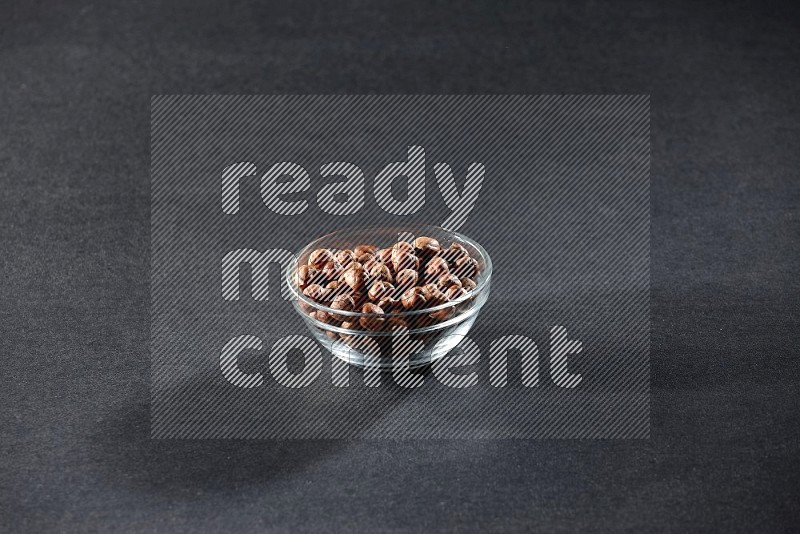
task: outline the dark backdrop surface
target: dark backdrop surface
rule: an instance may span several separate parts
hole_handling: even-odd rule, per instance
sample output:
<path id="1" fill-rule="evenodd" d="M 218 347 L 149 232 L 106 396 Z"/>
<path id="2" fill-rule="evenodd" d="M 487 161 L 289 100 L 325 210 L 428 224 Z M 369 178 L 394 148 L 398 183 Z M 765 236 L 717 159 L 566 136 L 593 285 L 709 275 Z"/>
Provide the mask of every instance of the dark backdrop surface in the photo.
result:
<path id="1" fill-rule="evenodd" d="M 414 6 L 399 2 L 294 3 L 235 1 L 222 5 L 195 0 L 165 3 L 3 2 L 0 11 L 0 233 L 2 237 L 0 435 L 0 531 L 371 531 L 660 530 L 791 531 L 800 523 L 800 426 L 798 422 L 798 222 L 800 149 L 798 8 L 788 2 L 672 2 L 668 3 L 440 2 Z M 651 439 L 631 441 L 153 441 L 149 439 L 149 106 L 152 93 L 618 93 L 651 95 L 652 153 L 651 177 L 652 252 Z"/>

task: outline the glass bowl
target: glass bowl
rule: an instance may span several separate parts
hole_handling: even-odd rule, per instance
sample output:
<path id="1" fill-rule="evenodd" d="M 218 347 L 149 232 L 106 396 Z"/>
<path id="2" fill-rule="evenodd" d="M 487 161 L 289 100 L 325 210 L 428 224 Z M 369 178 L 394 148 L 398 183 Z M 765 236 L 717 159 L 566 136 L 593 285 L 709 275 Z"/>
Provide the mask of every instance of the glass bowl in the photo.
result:
<path id="1" fill-rule="evenodd" d="M 421 225 L 353 229 L 342 229 L 314 240 L 296 254 L 296 259 L 286 271 L 287 282 L 292 294 L 292 303 L 317 341 L 335 356 L 357 367 L 390 370 L 400 366 L 412 369 L 426 366 L 450 352 L 468 333 L 489 296 L 492 264 L 488 254 L 481 245 L 464 235 L 435 226 Z M 328 249 L 334 252 L 360 245 L 374 245 L 380 249 L 391 247 L 399 241 L 411 241 L 423 235 L 438 240 L 443 250 L 455 242 L 464 247 L 477 262 L 477 274 L 474 279 L 475 287 L 459 298 L 432 307 L 379 314 L 337 310 L 327 306 L 328 302 L 317 302 L 304 295 L 297 283 L 297 272 L 299 267 L 306 264 L 311 253 L 318 249 Z M 373 320 L 381 324 L 375 329 L 365 329 L 361 325 L 365 320 L 371 325 Z M 325 322 L 317 319 L 317 312 L 324 312 Z"/>

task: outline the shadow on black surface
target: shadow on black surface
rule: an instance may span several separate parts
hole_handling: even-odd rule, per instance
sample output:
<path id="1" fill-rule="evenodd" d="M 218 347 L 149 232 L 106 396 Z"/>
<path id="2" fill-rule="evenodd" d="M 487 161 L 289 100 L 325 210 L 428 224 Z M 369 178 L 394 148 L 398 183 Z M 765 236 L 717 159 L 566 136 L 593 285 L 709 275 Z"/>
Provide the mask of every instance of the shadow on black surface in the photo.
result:
<path id="1" fill-rule="evenodd" d="M 324 458 L 348 447 L 349 439 L 294 439 L 280 440 L 256 439 L 151 439 L 151 413 L 149 404 L 141 403 L 116 412 L 102 424 L 102 431 L 93 435 L 91 453 L 108 478 L 118 484 L 124 480 L 132 487 L 147 492 L 154 491 L 172 496 L 193 495 L 198 491 L 221 491 L 269 482 L 305 469 Z M 364 413 L 358 420 L 364 431 L 376 424 L 390 411 L 402 404 L 411 390 L 395 385 L 387 375 L 383 375 L 383 388 L 388 394 L 383 396 L 385 402 Z M 430 368 L 418 371 L 427 375 Z"/>
<path id="2" fill-rule="evenodd" d="M 347 439 L 301 439 L 285 440 L 261 439 L 151 439 L 151 405 L 142 403 L 116 412 L 92 438 L 95 460 L 108 478 L 118 484 L 122 481 L 139 490 L 179 496 L 199 491 L 218 491 L 271 482 L 301 471 L 349 447 Z M 482 348 L 481 375 L 487 381 L 487 364 L 490 342 L 500 336 L 517 334 L 529 336 L 541 345 L 543 382 L 547 380 L 548 329 L 559 322 L 568 326 L 571 335 L 584 341 L 587 352 L 614 354 L 614 348 L 624 346 L 626 338 L 601 336 L 606 317 L 613 309 L 600 310 L 598 303 L 611 297 L 598 293 L 581 299 L 581 309 L 564 308 L 565 302 L 552 296 L 539 298 L 537 302 L 498 302 L 478 320 L 469 336 Z M 356 420 L 361 436 L 387 422 L 387 413 L 414 402 L 408 399 L 413 391 L 398 386 L 390 379 L 383 381 L 382 395 Z M 324 403 L 338 403 L 333 412 L 351 409 L 352 396 L 306 396 L 292 408 L 298 413 L 312 412 Z M 197 393 L 205 393 L 219 387 L 219 376 L 176 387 L 176 398 L 197 398 Z M 575 359 L 574 370 L 598 378 L 603 368 L 595 358 Z M 586 383 L 599 390 L 616 387 L 612 375 L 606 373 L 606 383 Z M 190 408 L 175 411 L 179 414 L 198 414 Z M 250 405 L 255 416 L 263 402 Z M 519 309 L 536 310 L 525 314 L 512 313 Z M 553 385 L 544 384 L 540 392 L 544 391 Z M 290 399 L 286 391 L 276 392 Z"/>

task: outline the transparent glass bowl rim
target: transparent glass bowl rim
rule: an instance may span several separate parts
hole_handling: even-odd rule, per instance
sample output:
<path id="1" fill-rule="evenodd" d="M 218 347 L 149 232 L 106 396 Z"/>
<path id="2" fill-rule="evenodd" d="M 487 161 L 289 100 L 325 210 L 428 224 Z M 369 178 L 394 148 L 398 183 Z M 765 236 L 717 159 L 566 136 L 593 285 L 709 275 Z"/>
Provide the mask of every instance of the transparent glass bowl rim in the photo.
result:
<path id="1" fill-rule="evenodd" d="M 491 278 L 493 267 L 490 257 L 484 248 L 477 242 L 463 234 L 432 225 L 409 225 L 407 226 L 377 227 L 361 227 L 340 229 L 317 238 L 305 246 L 295 255 L 295 259 L 288 267 L 285 275 L 294 299 L 301 301 L 314 310 L 323 311 L 337 315 L 356 318 L 369 317 L 409 317 L 431 313 L 458 305 L 477 296 L 488 284 Z M 428 233 L 442 233 L 447 234 L 467 243 L 479 253 L 485 265 L 484 271 L 476 287 L 461 298 L 434 307 L 397 312 L 378 314 L 339 310 L 328 307 L 306 297 L 295 284 L 295 273 L 298 267 L 298 260 L 307 252 L 320 248 L 319 243 L 344 233 L 388 232 L 407 232 L 417 236 L 422 236 Z M 468 315 L 464 313 L 455 316 Z"/>

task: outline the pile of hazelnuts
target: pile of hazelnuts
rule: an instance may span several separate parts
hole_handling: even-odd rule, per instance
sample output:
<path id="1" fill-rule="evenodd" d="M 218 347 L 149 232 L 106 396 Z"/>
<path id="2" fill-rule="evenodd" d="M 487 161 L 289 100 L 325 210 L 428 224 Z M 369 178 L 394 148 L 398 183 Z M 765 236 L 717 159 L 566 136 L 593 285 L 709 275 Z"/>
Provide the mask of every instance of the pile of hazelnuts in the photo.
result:
<path id="1" fill-rule="evenodd" d="M 348 250 L 316 249 L 309 255 L 307 264 L 299 266 L 296 273 L 296 284 L 305 297 L 337 311 L 359 312 L 367 315 L 357 317 L 317 310 L 300 301 L 300 306 L 310 316 L 320 322 L 351 330 L 377 331 L 398 328 L 419 328 L 452 318 L 456 312 L 456 305 L 466 301 L 476 286 L 479 264 L 462 245 L 455 243 L 444 249 L 436 239 L 429 237 L 418 237 L 413 242 L 399 241 L 391 247 L 381 249 L 372 245 L 360 245 Z M 454 306 L 446 306 L 429 313 L 397 315 L 404 311 L 423 310 L 442 305 L 454 301 Z"/>

